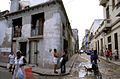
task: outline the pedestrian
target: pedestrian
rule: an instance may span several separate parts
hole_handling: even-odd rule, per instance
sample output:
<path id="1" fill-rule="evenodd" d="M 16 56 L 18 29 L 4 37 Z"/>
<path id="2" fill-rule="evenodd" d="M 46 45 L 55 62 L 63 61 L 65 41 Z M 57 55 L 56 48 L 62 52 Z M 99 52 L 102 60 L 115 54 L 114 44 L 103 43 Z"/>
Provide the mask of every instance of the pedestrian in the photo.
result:
<path id="1" fill-rule="evenodd" d="M 8 61 L 10 65 L 9 69 L 9 73 L 10 72 L 14 73 L 13 72 L 14 60 L 15 56 L 13 52 L 11 52 L 8 57 Z"/>
<path id="2" fill-rule="evenodd" d="M 109 59 L 112 60 L 112 51 L 111 50 L 107 51 L 109 52 Z"/>
<path id="3" fill-rule="evenodd" d="M 94 59 L 94 51 L 92 47 L 92 50 L 90 51 L 90 55 L 91 63 Z"/>
<path id="4" fill-rule="evenodd" d="M 97 64 L 97 60 L 99 60 L 100 61 L 98 57 L 98 55 L 97 50 L 94 50 L 94 56 L 93 60 L 95 63 L 96 64 Z"/>
<path id="5" fill-rule="evenodd" d="M 14 59 L 15 63 L 14 62 L 15 66 L 13 77 L 12 79 L 25 79 L 24 65 L 25 65 L 24 61 L 26 61 L 24 57 L 24 55 L 23 57 L 21 51 L 18 51 L 16 54 L 15 61 Z"/>
<path id="6" fill-rule="evenodd" d="M 59 57 L 56 49 L 54 49 L 53 56 L 54 56 L 53 60 L 54 64 L 54 73 L 58 74 L 56 73 L 58 73 L 57 70 L 57 65 L 58 57 Z"/>
<path id="7" fill-rule="evenodd" d="M 105 52 L 106 60 L 108 60 L 109 56 L 109 50 L 106 48 Z"/>
<path id="8" fill-rule="evenodd" d="M 67 50 L 65 49 L 62 55 L 62 59 L 63 57 L 61 64 L 61 73 L 65 73 L 66 71 L 66 66 L 65 65 L 68 60 Z"/>
<path id="9" fill-rule="evenodd" d="M 113 53 L 113 58 L 114 56 L 115 62 L 118 58 L 118 52 L 116 48 Z"/>

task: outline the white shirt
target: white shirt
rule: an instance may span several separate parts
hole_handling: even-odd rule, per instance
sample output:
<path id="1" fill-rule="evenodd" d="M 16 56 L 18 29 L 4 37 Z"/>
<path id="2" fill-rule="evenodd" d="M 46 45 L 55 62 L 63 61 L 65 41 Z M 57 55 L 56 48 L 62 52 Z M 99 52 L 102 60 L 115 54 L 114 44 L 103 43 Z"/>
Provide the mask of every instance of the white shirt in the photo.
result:
<path id="1" fill-rule="evenodd" d="M 11 53 L 9 56 L 9 62 L 10 64 L 14 64 L 14 58 L 15 58 L 14 54 L 12 55 Z"/>
<path id="2" fill-rule="evenodd" d="M 23 61 L 24 56 L 21 56 L 20 59 L 17 59 L 17 56 L 15 59 L 15 64 L 20 64 L 18 65 L 24 64 Z"/>

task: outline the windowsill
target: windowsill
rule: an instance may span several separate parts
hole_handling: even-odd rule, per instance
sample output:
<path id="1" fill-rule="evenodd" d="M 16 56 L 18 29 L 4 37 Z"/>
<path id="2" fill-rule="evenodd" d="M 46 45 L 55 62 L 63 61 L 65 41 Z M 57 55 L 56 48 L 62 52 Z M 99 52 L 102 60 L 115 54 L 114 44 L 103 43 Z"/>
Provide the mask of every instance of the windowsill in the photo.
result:
<path id="1" fill-rule="evenodd" d="M 39 35 L 37 36 L 32 36 L 27 39 L 31 40 L 38 40 L 43 38 L 43 35 Z"/>

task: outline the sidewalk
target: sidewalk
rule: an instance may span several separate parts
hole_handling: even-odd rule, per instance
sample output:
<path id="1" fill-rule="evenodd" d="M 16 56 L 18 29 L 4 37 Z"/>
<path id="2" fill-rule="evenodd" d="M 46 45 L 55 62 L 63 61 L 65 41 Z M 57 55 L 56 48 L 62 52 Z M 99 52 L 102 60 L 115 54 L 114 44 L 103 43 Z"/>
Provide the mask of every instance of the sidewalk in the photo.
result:
<path id="1" fill-rule="evenodd" d="M 120 65 L 120 59 L 116 61 L 114 60 L 109 60 L 109 62 L 117 65 Z M 100 58 L 107 61 L 106 58 L 107 57 L 99 56 L 99 58 Z"/>
<path id="2" fill-rule="evenodd" d="M 60 74 L 60 73 L 60 69 L 58 69 L 58 71 L 59 73 L 57 74 L 56 75 L 53 71 L 53 69 L 46 69 L 38 67 L 32 67 L 32 72 L 43 76 L 64 76 L 70 74 L 72 68 L 74 64 L 74 61 L 78 55 L 76 54 L 72 56 L 66 64 L 66 73 L 64 74 Z M 7 64 L 8 63 L 1 63 L 0 61 L 0 67 L 2 67 L 6 68 Z M 29 65 L 25 66 L 28 67 L 29 67 Z"/>

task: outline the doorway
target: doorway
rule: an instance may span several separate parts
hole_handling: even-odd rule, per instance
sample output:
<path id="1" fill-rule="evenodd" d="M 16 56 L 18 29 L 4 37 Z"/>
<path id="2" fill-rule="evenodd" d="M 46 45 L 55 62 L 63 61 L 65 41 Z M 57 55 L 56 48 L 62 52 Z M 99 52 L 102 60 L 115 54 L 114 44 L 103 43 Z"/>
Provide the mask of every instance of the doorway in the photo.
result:
<path id="1" fill-rule="evenodd" d="M 20 48 L 20 50 L 23 54 L 23 56 L 26 56 L 27 44 L 27 42 L 19 42 Z"/>

